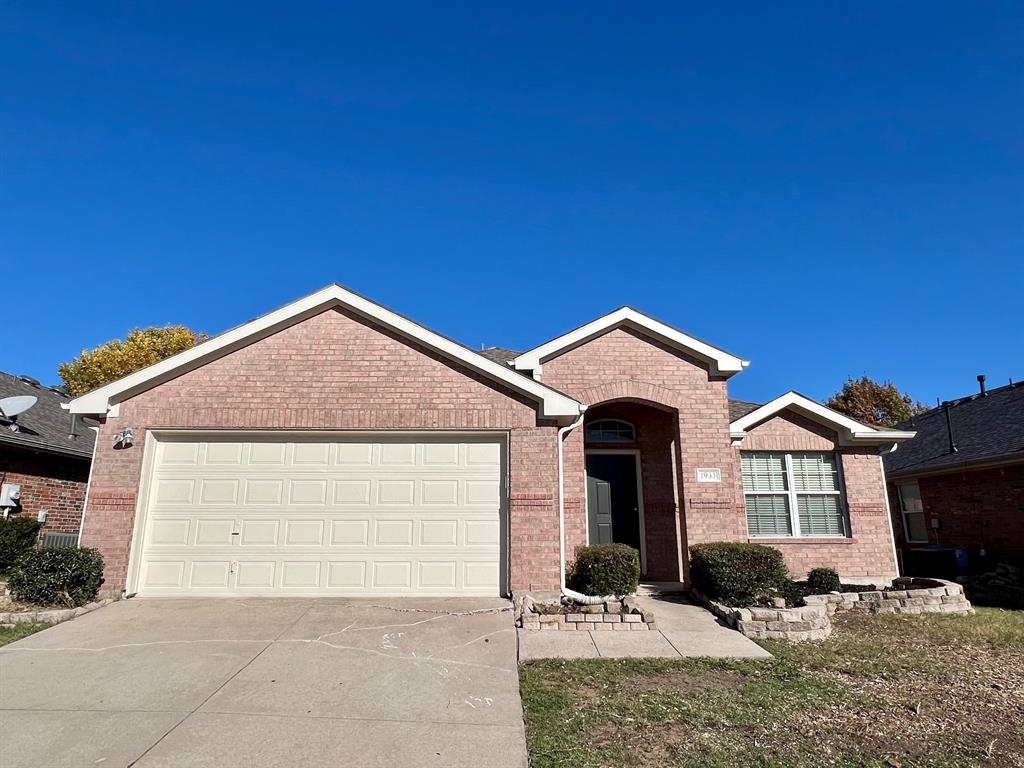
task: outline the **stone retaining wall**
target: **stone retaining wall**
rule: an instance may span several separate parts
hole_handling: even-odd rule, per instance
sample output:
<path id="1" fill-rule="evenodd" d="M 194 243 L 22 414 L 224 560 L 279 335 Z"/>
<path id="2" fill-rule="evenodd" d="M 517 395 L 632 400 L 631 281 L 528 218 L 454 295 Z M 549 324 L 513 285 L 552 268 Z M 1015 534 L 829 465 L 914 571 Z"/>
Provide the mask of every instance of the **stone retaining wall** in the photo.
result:
<path id="1" fill-rule="evenodd" d="M 804 641 L 825 639 L 831 634 L 832 626 L 829 617 L 837 612 L 852 610 L 870 613 L 909 614 L 937 613 L 969 614 L 974 612 L 960 584 L 939 579 L 901 578 L 893 581 L 894 590 L 884 591 L 834 593 L 804 597 L 806 606 L 792 608 L 734 608 L 710 600 L 695 590 L 692 595 L 727 624 L 748 637 Z"/>
<path id="2" fill-rule="evenodd" d="M 840 611 L 855 610 L 876 614 L 881 613 L 901 614 L 946 613 L 968 614 L 974 611 L 966 597 L 962 585 L 945 580 L 913 577 L 895 579 L 891 590 L 805 596 L 805 602 L 809 605 L 824 606 L 830 615 Z"/>
<path id="3" fill-rule="evenodd" d="M 525 598 L 517 607 L 516 625 L 526 630 L 600 631 L 644 631 L 657 628 L 652 610 L 640 608 L 636 601 L 628 597 L 620 601 L 611 601 L 594 605 L 564 607 L 556 605 L 548 605 Z"/>

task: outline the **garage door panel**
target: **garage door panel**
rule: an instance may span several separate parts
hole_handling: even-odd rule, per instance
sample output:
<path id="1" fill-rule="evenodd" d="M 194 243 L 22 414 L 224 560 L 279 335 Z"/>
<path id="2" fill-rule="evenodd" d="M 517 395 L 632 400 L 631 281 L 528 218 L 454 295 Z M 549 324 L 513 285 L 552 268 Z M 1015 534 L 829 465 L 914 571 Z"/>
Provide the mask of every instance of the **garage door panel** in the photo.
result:
<path id="1" fill-rule="evenodd" d="M 280 544 L 279 534 L 281 529 L 281 521 L 277 519 L 242 519 L 239 542 L 239 546 L 243 548 L 255 546 L 276 546 Z"/>
<path id="2" fill-rule="evenodd" d="M 265 592 L 273 590 L 277 587 L 276 578 L 278 562 L 274 561 L 249 561 L 243 560 L 238 562 L 236 586 L 239 591 L 254 591 Z"/>
<path id="3" fill-rule="evenodd" d="M 273 442 L 268 440 L 187 442 L 158 442 L 137 587 L 143 594 L 413 594 L 498 594 L 500 587 L 501 446 L 492 437 L 489 441 L 434 437 L 421 440 L 384 436 L 380 440 Z"/>
<path id="4" fill-rule="evenodd" d="M 232 546 L 233 535 L 235 526 L 235 517 L 208 517 L 204 516 L 196 519 L 194 528 L 196 532 L 194 543 L 196 547 L 223 546 Z"/>

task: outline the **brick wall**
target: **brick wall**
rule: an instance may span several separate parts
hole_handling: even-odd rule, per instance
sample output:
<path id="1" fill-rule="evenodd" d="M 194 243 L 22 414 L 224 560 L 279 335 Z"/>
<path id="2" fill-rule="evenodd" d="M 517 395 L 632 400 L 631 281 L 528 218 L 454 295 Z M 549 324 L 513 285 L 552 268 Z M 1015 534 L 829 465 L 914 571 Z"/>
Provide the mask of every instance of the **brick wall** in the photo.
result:
<path id="1" fill-rule="evenodd" d="M 965 547 L 973 552 L 983 547 L 993 557 L 1024 557 L 1024 463 L 1010 466 L 956 472 L 919 478 L 917 482 L 920 489 L 930 543 Z M 890 483 L 890 498 L 898 545 L 906 547 L 896 488 L 897 480 Z M 937 530 L 932 527 L 933 518 L 938 518 L 941 527 Z"/>
<path id="2" fill-rule="evenodd" d="M 342 310 L 331 309 L 121 403 L 119 417 L 107 419 L 101 428 L 82 543 L 101 549 L 107 562 L 106 580 L 112 589 L 124 586 L 147 428 L 498 430 L 509 432 L 510 551 L 511 589 L 557 589 L 559 583 L 556 451 L 556 424 L 538 420 L 535 403 L 468 370 L 456 366 L 378 326 Z M 113 434 L 128 425 L 134 429 L 136 446 L 125 450 L 113 450 Z"/>
<path id="3" fill-rule="evenodd" d="M 835 451 L 839 453 L 852 534 L 849 539 L 750 539 L 755 542 L 769 544 L 781 550 L 794 577 L 804 577 L 808 570 L 817 567 L 834 567 L 844 578 L 862 580 L 894 577 L 897 573 L 886 507 L 885 487 L 880 456 L 876 447 L 839 447 L 836 432 L 798 414 L 781 414 L 751 430 L 742 442 L 741 451 Z"/>
<path id="4" fill-rule="evenodd" d="M 47 510 L 47 520 L 43 531 L 66 532 L 78 532 L 80 526 L 89 470 L 89 461 L 47 454 L 5 450 L 0 450 L 0 476 L 3 482 L 20 484 L 22 492 L 18 514 L 35 518 L 41 510 Z"/>

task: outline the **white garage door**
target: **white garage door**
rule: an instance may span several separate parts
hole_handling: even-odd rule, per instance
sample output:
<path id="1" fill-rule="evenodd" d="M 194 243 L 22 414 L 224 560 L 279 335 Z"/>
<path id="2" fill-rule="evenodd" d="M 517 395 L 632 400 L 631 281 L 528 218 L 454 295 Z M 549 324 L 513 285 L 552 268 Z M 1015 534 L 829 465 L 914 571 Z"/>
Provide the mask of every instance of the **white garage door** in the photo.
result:
<path id="1" fill-rule="evenodd" d="M 140 595 L 403 595 L 498 595 L 500 591 L 502 468 L 502 444 L 497 437 L 377 437 L 346 440 L 249 438 L 194 441 L 163 438 L 157 441 L 138 565 L 137 590 Z"/>

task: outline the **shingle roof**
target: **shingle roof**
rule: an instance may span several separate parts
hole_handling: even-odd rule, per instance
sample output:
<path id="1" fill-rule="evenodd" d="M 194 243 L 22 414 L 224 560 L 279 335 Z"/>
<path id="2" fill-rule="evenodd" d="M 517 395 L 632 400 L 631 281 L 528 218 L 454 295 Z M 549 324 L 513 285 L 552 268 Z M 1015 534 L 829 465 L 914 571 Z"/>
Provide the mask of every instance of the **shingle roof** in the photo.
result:
<path id="1" fill-rule="evenodd" d="M 493 347 L 486 349 L 477 352 L 482 356 L 496 362 L 505 363 L 519 356 L 522 353 L 512 350 L 499 347 Z"/>
<path id="2" fill-rule="evenodd" d="M 69 401 L 69 397 L 50 388 L 25 381 L 16 376 L 0 372 L 0 398 L 29 395 L 37 398 L 37 403 L 16 418 L 18 432 L 11 429 L 11 420 L 0 417 L 0 446 L 15 445 L 25 448 L 41 450 L 91 459 L 96 434 L 83 419 L 79 418 L 75 436 L 71 436 L 71 414 L 61 408 L 61 404 Z"/>
<path id="3" fill-rule="evenodd" d="M 735 421 L 761 407 L 761 404 L 738 400 L 729 399 L 729 414 L 730 422 Z"/>
<path id="4" fill-rule="evenodd" d="M 984 397 L 979 394 L 953 401 L 950 410 L 950 415 L 957 452 L 951 454 L 944 409 L 939 406 L 899 426 L 918 431 L 915 438 L 902 444 L 896 452 L 884 455 L 887 474 L 896 475 L 956 468 L 962 465 L 1017 458 L 1024 462 L 1024 381 L 990 390 Z"/>

